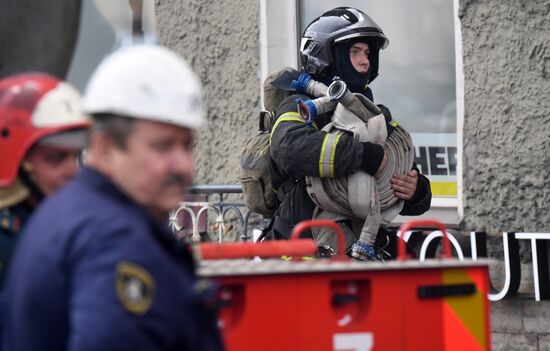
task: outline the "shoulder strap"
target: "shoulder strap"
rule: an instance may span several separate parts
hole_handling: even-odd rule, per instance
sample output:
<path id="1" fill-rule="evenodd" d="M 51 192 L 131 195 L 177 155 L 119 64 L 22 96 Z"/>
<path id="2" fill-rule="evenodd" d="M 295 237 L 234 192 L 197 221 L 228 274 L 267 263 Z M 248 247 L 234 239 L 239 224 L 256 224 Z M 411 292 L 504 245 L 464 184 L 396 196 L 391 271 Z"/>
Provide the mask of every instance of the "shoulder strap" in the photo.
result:
<path id="1" fill-rule="evenodd" d="M 270 132 L 273 126 L 274 120 L 274 114 L 272 111 L 262 110 L 261 112 L 260 110 L 259 123 L 259 131 L 264 132 Z"/>

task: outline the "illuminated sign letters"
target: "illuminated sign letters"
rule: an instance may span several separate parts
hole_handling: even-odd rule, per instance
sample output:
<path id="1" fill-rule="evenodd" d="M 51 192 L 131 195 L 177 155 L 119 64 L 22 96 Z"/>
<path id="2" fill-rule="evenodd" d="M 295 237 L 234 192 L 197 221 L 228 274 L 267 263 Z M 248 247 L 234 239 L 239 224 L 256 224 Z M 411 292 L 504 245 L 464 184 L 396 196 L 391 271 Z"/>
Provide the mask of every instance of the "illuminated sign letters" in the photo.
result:
<path id="1" fill-rule="evenodd" d="M 519 249 L 519 240 L 529 240 L 531 244 L 535 301 L 550 300 L 550 262 L 548 252 L 548 246 L 550 239 L 550 233 L 511 233 L 503 232 L 502 237 L 502 246 L 504 257 L 504 281 L 502 287 L 499 291 L 491 285 L 488 297 L 490 301 L 497 301 L 512 296 L 517 293 L 521 282 L 521 271 Z M 471 257 L 474 261 L 481 257 L 487 257 L 487 237 L 486 233 L 471 232 L 469 239 L 463 236 L 455 237 L 451 233 L 447 233 L 455 255 L 458 259 L 462 260 L 466 257 Z M 419 254 L 419 260 L 435 257 L 437 246 L 442 236 L 441 231 L 435 231 L 420 239 L 421 243 Z M 402 236 L 408 242 L 412 235 L 411 231 Z"/>

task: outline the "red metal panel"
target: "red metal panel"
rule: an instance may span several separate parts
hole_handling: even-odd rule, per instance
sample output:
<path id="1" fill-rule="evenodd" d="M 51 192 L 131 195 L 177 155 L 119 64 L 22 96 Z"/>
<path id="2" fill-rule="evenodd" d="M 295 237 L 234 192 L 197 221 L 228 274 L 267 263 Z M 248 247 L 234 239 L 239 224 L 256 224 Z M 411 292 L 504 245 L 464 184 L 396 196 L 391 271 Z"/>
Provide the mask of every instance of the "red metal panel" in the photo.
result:
<path id="1" fill-rule="evenodd" d="M 441 263 L 392 265 L 391 269 L 366 263 L 362 266 L 353 265 L 354 270 L 346 271 L 325 269 L 338 261 L 319 261 L 317 265 L 307 266 L 310 271 L 287 269 L 293 262 L 285 262 L 286 270 L 277 269 L 273 262 L 262 262 L 245 272 L 237 273 L 233 271 L 210 275 L 222 285 L 221 302 L 226 306 L 221 310 L 220 321 L 228 351 L 271 350 L 301 351 L 305 350 L 328 351 L 404 350 L 408 351 L 441 350 L 490 350 L 489 330 L 488 275 L 486 266 L 467 264 L 443 264 L 453 262 L 445 258 Z M 435 294 L 420 297 L 419 290 L 420 286 L 434 288 Z M 262 265 L 269 268 L 260 273 L 258 269 Z M 466 285 L 466 292 L 457 288 Z M 339 262 L 341 266 L 348 267 L 348 263 Z"/>
<path id="2" fill-rule="evenodd" d="M 431 269 L 427 270 L 399 271 L 403 285 L 403 290 L 401 298 L 403 301 L 403 324 L 401 327 L 401 334 L 404 344 L 403 350 L 444 350 L 442 334 L 443 324 L 443 299 L 439 298 L 431 299 L 420 299 L 418 296 L 418 287 L 422 285 L 442 285 L 441 269 Z"/>
<path id="3" fill-rule="evenodd" d="M 362 334 L 370 334 L 372 338 L 372 350 L 448 350 L 472 344 L 473 337 L 465 338 L 471 330 L 464 326 L 460 318 L 449 318 L 449 307 L 444 297 L 421 299 L 418 294 L 418 287 L 426 285 L 437 286 L 443 285 L 441 268 L 409 270 L 385 270 L 338 272 L 295 273 L 264 275 L 249 275 L 237 277 L 221 277 L 217 279 L 222 284 L 222 299 L 227 301 L 228 305 L 222 309 L 220 319 L 228 350 L 338 350 L 333 346 L 338 335 L 345 337 Z M 486 282 L 483 278 L 485 267 L 475 267 L 467 269 L 482 295 L 487 293 Z M 474 312 L 488 324 L 486 312 L 488 303 L 484 300 L 484 309 Z M 488 328 L 485 333 L 488 346 Z"/>

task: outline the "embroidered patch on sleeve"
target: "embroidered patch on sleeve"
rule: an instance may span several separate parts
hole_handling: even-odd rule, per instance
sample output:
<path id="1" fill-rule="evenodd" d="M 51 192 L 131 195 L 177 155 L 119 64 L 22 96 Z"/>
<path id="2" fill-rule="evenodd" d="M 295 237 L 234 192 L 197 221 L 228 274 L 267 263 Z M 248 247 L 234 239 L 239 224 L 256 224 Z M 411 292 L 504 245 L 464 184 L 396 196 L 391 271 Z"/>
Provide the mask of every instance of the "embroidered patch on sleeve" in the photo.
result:
<path id="1" fill-rule="evenodd" d="M 142 315 L 150 309 L 154 298 L 155 290 L 155 281 L 149 272 L 141 266 L 131 262 L 122 261 L 117 264 L 115 276 L 115 283 L 117 296 L 123 307 L 130 312 L 136 315 Z"/>

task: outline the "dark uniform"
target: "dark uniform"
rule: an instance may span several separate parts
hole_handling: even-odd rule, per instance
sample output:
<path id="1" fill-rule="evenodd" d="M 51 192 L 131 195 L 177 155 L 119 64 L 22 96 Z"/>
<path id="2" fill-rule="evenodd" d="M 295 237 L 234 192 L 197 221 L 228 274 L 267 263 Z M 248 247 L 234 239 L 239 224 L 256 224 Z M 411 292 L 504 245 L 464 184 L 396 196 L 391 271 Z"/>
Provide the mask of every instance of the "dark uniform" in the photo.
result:
<path id="1" fill-rule="evenodd" d="M 331 120 L 332 112 L 317 116 L 314 124 L 308 124 L 299 116 L 296 99 L 308 99 L 313 98 L 303 95 L 292 95 L 283 101 L 279 106 L 276 112 L 277 118 L 273 128 L 270 149 L 271 158 L 270 169 L 273 186 L 277 191 L 279 206 L 273 224 L 274 233 L 276 238 L 287 238 L 290 234 L 293 227 L 301 221 L 312 218 L 315 206 L 307 193 L 304 176 L 325 177 L 338 177 L 347 176 L 359 170 L 364 170 L 371 175 L 375 174 L 380 164 L 383 154 L 379 146 L 354 140 L 351 136 L 343 135 L 338 139 L 330 139 L 326 132 L 318 132 Z M 405 202 L 401 215 L 419 215 L 430 209 L 431 195 L 429 180 L 419 173 L 418 182 L 416 191 L 412 199 Z M 334 142 L 335 153 L 329 168 L 329 173 L 323 172 L 324 167 L 320 164 L 323 159 L 322 154 L 327 142 Z M 359 92 L 373 101 L 371 89 L 367 88 Z M 391 131 L 391 118 L 388 110 L 387 115 L 388 127 Z"/>
<path id="2" fill-rule="evenodd" d="M 90 168 L 84 168 L 74 180 L 57 194 L 46 200 L 47 205 L 38 209 L 28 223 L 14 257 L 3 300 L 4 332 L 2 339 L 4 350 L 194 350 L 219 350 L 223 349 L 214 312 L 208 303 L 213 297 L 213 287 L 197 280 L 189 247 L 176 240 L 164 224 L 152 219 L 144 209 L 118 190 L 107 177 Z"/>
<path id="3" fill-rule="evenodd" d="M 19 237 L 19 233 L 21 229 L 25 224 L 32 210 L 28 205 L 22 203 L 6 208 L 0 209 L 0 288 L 3 287 L 6 277 L 7 270 L 17 241 Z"/>

